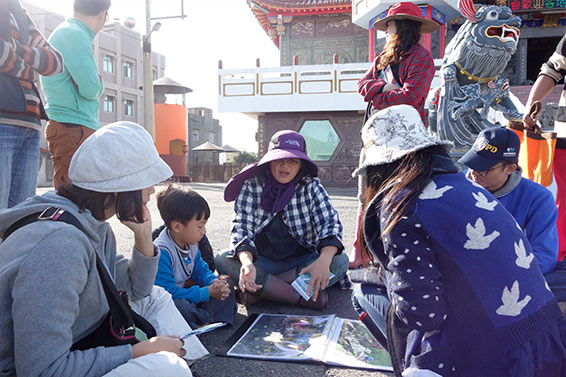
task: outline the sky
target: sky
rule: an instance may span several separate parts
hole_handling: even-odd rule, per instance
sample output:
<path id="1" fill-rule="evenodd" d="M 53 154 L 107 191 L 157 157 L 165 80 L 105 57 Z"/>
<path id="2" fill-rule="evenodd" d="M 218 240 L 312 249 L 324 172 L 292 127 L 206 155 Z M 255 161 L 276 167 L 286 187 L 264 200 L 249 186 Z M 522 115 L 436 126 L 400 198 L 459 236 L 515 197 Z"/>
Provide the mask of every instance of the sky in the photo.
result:
<path id="1" fill-rule="evenodd" d="M 260 58 L 262 67 L 279 67 L 279 51 L 261 27 L 247 4 L 246 0 L 184 0 L 185 19 L 158 20 L 162 23 L 160 30 L 152 33 L 152 50 L 166 56 L 165 75 L 191 88 L 193 92 L 187 95 L 187 107 L 212 107 L 215 119 L 219 119 L 223 129 L 223 144 L 228 144 L 234 147 L 252 152 L 257 152 L 257 143 L 255 139 L 257 121 L 241 113 L 217 113 L 218 61 L 222 60 L 224 69 L 255 68 L 256 58 Z M 146 29 L 145 0 L 113 0 L 109 12 L 110 19 L 124 20 L 128 15 L 136 20 L 135 30 L 144 35 Z M 181 14 L 181 0 L 151 0 L 151 17 L 177 16 Z M 72 8 L 73 0 L 26 0 L 37 5 L 68 17 L 72 16 Z"/>

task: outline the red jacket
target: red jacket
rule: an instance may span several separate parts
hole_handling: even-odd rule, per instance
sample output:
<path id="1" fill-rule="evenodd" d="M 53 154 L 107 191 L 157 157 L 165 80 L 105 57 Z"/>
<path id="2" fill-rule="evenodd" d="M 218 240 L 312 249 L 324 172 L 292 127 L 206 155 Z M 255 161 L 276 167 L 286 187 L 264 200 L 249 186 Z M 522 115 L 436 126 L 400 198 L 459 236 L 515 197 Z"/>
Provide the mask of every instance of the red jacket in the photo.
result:
<path id="1" fill-rule="evenodd" d="M 376 57 L 371 67 L 368 71 L 358 82 L 358 91 L 363 97 L 366 102 L 372 101 L 374 109 L 380 110 L 394 105 L 405 104 L 415 107 L 419 112 L 424 123 L 425 121 L 425 114 L 424 105 L 435 72 L 434 61 L 429 51 L 417 43 L 406 53 L 401 58 L 399 65 L 399 78 L 403 85 L 401 89 L 382 93 L 383 88 L 386 83 L 380 76 L 381 71 L 377 69 L 377 65 L 382 54 Z"/>

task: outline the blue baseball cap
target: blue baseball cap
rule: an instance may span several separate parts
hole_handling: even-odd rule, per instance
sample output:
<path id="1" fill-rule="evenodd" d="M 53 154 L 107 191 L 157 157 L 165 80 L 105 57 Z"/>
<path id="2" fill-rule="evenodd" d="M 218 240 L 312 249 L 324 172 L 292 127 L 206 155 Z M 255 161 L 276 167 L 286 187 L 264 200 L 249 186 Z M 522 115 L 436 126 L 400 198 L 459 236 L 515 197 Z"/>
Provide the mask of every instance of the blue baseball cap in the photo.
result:
<path id="1" fill-rule="evenodd" d="M 520 149 L 520 142 L 519 138 L 515 132 L 509 129 L 502 127 L 493 127 L 481 131 L 478 136 L 471 149 L 459 159 L 459 162 L 476 171 L 484 171 L 489 169 L 502 161 L 517 162 Z"/>

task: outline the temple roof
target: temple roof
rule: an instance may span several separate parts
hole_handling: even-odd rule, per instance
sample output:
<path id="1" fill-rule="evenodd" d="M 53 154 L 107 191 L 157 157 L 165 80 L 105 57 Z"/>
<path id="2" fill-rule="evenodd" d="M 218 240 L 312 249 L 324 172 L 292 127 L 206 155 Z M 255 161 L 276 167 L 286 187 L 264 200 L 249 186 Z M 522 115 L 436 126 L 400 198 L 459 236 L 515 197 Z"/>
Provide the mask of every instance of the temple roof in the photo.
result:
<path id="1" fill-rule="evenodd" d="M 351 13 L 351 0 L 247 0 L 249 6 L 260 24 L 275 44 L 279 47 L 279 41 L 278 26 L 282 26 L 281 23 L 287 23 L 295 15 L 328 14 L 334 14 Z"/>
<path id="2" fill-rule="evenodd" d="M 261 5 L 262 5 L 268 8 L 286 10 L 295 9 L 322 8 L 334 7 L 338 6 L 340 7 L 347 6 L 348 9 L 351 8 L 351 0 L 251 0 L 249 1 Z"/>

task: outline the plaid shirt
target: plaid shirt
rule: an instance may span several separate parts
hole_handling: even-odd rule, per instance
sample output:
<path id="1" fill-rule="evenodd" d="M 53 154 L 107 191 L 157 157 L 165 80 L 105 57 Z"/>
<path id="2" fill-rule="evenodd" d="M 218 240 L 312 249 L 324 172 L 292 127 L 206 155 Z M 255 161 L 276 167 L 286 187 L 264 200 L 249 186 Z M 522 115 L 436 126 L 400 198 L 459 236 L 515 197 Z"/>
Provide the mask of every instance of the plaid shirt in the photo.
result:
<path id="1" fill-rule="evenodd" d="M 319 251 L 321 247 L 320 241 L 329 237 L 336 238 L 341 244 L 342 232 L 342 226 L 337 212 L 333 207 L 327 193 L 318 178 L 304 177 L 297 185 L 294 195 L 282 211 L 283 221 L 288 227 L 291 236 L 304 247 L 315 248 Z M 272 214 L 264 210 L 261 206 L 261 194 L 263 187 L 255 176 L 245 182 L 234 205 L 234 214 L 232 220 L 231 241 L 234 253 L 243 250 L 249 251 L 257 257 L 257 252 L 254 241 L 257 235 L 272 221 L 276 214 Z"/>
<path id="2" fill-rule="evenodd" d="M 60 53 L 47 42 L 30 17 L 26 10 L 22 8 L 24 24 L 20 25 L 16 23 L 16 18 L 10 14 L 2 16 L 1 22 L 9 22 L 9 36 L 3 36 L 0 40 L 0 73 L 18 79 L 26 101 L 26 112 L 0 111 L 0 123 L 32 128 L 37 130 L 41 129 L 40 119 L 46 117 L 37 89 L 34 83 L 34 72 L 47 76 L 58 74 L 63 71 L 63 59 Z M 21 28 L 26 28 L 29 37 L 26 44 L 21 43 Z"/>
<path id="3" fill-rule="evenodd" d="M 415 107 L 419 112 L 424 123 L 426 117 L 424 107 L 426 98 L 435 72 L 434 61 L 430 53 L 425 48 L 416 43 L 410 50 L 401 57 L 399 64 L 399 78 L 403 85 L 401 89 L 390 91 L 383 93 L 383 88 L 386 83 L 380 76 L 380 72 L 377 67 L 381 54 L 375 59 L 373 64 L 368 71 L 358 82 L 358 93 L 363 96 L 365 102 L 373 101 L 373 109 L 380 110 L 395 105 L 406 104 Z"/>

